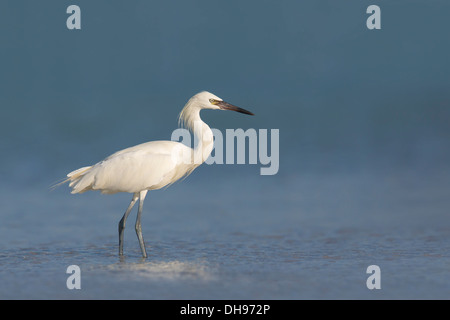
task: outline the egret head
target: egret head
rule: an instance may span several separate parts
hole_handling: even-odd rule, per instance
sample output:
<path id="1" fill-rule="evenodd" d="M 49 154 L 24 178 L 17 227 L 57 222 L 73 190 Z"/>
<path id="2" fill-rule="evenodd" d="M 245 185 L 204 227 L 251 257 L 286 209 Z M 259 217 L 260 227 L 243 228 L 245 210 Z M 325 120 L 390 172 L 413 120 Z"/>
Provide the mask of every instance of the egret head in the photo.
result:
<path id="1" fill-rule="evenodd" d="M 220 98 L 209 92 L 203 91 L 193 96 L 187 103 L 180 113 L 179 118 L 179 124 L 191 130 L 192 130 L 194 126 L 194 122 L 199 119 L 199 113 L 201 109 L 230 110 L 235 111 L 250 115 L 254 114 L 246 110 L 230 104 L 224 101 Z"/>
<path id="2" fill-rule="evenodd" d="M 250 115 L 254 115 L 254 114 L 242 108 L 235 106 L 224 101 L 222 99 L 211 93 L 206 91 L 204 91 L 197 94 L 191 98 L 191 101 L 201 109 L 229 110 L 235 111 L 246 114 Z"/>

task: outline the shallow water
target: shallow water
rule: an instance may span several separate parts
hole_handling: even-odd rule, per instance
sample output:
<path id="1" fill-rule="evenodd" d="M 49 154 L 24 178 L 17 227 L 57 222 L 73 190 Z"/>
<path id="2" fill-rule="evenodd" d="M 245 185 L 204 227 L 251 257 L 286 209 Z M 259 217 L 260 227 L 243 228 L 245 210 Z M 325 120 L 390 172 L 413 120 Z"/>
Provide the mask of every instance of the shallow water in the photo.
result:
<path id="1" fill-rule="evenodd" d="M 149 259 L 142 260 L 131 216 L 125 234 L 125 256 L 120 260 L 117 254 L 117 223 L 129 199 L 123 195 L 103 196 L 98 194 L 71 196 L 64 187 L 50 193 L 46 190 L 26 197 L 30 203 L 15 203 L 16 213 L 3 218 L 0 259 L 2 284 L 0 294 L 1 298 L 64 299 L 338 299 L 398 299 L 448 299 L 450 291 L 450 231 L 447 211 L 442 209 L 448 207 L 448 176 L 433 176 L 436 185 L 415 184 L 410 182 L 411 175 L 403 176 L 334 175 L 324 176 L 310 174 L 294 179 L 279 180 L 281 189 L 265 191 L 269 181 L 256 184 L 250 176 L 236 190 L 231 178 L 217 183 L 214 189 L 208 188 L 208 182 L 193 178 L 166 190 L 150 193 L 144 211 L 143 230 L 149 253 Z M 367 266 L 376 264 L 381 268 L 381 290 L 370 290 L 366 288 Z M 66 268 L 74 264 L 81 268 L 81 290 L 68 290 Z M 227 194 L 233 201 L 223 201 L 215 195 Z"/>

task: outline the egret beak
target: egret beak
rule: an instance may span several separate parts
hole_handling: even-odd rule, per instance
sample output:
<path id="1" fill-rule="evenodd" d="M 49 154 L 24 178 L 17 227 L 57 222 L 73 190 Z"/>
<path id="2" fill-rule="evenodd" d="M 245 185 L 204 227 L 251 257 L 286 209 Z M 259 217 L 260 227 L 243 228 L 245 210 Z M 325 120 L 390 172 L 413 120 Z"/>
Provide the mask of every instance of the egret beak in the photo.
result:
<path id="1" fill-rule="evenodd" d="M 255 115 L 252 113 L 242 108 L 235 106 L 224 101 L 219 101 L 215 104 L 218 106 L 223 110 L 230 110 L 235 111 L 246 114 L 251 115 Z"/>

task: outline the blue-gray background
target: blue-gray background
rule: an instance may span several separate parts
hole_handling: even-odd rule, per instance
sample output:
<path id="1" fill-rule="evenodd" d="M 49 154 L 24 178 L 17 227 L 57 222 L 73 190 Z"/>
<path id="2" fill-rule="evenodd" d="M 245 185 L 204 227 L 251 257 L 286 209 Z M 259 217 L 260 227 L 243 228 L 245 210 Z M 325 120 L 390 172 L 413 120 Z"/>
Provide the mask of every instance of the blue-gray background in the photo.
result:
<path id="1" fill-rule="evenodd" d="M 449 1 L 170 1 L 7 1 L 0 1 L 0 165 L 0 256 L 1 298 L 178 298 L 295 299 L 304 298 L 449 298 L 450 200 L 450 125 Z M 164 191 L 151 192 L 147 198 L 143 220 L 144 237 L 151 248 L 149 261 L 141 262 L 131 221 L 125 236 L 126 261 L 117 260 L 117 224 L 131 197 L 127 195 L 104 196 L 94 193 L 72 196 L 66 186 L 49 192 L 49 187 L 74 169 L 94 163 L 117 150 L 150 140 L 169 139 L 181 108 L 190 96 L 205 89 L 256 114 L 255 118 L 231 112 L 202 111 L 202 118 L 214 128 L 280 129 L 280 169 L 276 176 L 259 176 L 260 165 L 203 165 L 184 181 Z M 65 268 L 72 263 L 82 268 L 82 290 L 67 290 Z M 373 263 L 380 266 L 382 273 L 382 290 L 368 290 L 366 268 Z M 81 7 L 81 30 L 66 29 L 66 8 L 73 3 Z M 381 7 L 382 30 L 368 30 L 366 8 L 373 3 Z"/>

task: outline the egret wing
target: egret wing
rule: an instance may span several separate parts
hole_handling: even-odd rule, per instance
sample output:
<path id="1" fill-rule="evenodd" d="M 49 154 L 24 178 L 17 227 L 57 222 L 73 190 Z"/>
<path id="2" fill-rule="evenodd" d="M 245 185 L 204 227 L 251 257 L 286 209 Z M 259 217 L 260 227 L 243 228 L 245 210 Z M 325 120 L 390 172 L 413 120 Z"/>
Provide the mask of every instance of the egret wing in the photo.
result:
<path id="1" fill-rule="evenodd" d="M 178 153 L 184 150 L 181 144 L 171 141 L 156 141 L 146 143 L 119 151 L 108 157 L 104 160 L 96 164 L 86 172 L 76 181 L 72 182 L 73 193 L 81 193 L 90 190 L 99 190 L 103 193 L 128 192 L 133 193 L 148 189 L 156 189 L 172 182 L 180 173 L 180 165 L 182 166 L 182 160 Z"/>

